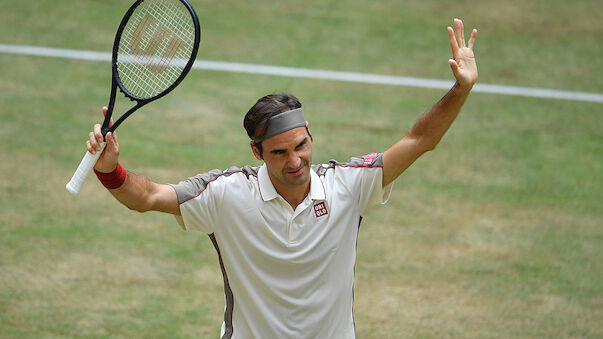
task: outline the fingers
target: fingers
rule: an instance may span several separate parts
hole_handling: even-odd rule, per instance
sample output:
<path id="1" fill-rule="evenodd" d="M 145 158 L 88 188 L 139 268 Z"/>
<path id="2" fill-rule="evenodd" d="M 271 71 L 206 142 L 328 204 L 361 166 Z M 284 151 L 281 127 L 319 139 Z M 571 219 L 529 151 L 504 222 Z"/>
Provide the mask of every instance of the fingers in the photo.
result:
<path id="1" fill-rule="evenodd" d="M 87 140 L 85 144 L 86 144 L 86 147 L 89 153 L 90 152 L 91 154 L 95 154 L 96 152 L 96 151 L 91 145 L 90 140 Z"/>
<path id="2" fill-rule="evenodd" d="M 462 20 L 455 18 L 454 21 L 454 28 L 448 26 L 447 28 L 450 41 L 451 48 L 453 53 L 453 58 L 456 60 L 460 50 L 466 47 L 472 49 L 474 45 L 477 33 L 477 29 L 473 29 L 467 45 L 465 44 L 464 27 Z"/>
<path id="3" fill-rule="evenodd" d="M 86 148 L 92 155 L 101 150 L 101 143 L 105 141 L 110 142 L 102 134 L 102 126 L 99 124 L 94 124 L 93 131 L 89 133 L 89 138 L 86 142 Z M 117 137 L 114 133 L 110 133 L 111 137 L 114 142 L 115 147 L 117 147 Z M 105 105 L 102 109 L 103 116 L 107 117 L 108 109 Z M 113 119 L 110 119 L 109 127 L 113 126 Z"/>
<path id="4" fill-rule="evenodd" d="M 448 26 L 448 33 L 452 50 L 452 59 L 449 59 L 449 64 L 456 79 L 458 84 L 467 88 L 471 88 L 477 80 L 477 70 L 473 50 L 477 34 L 477 30 L 473 29 L 469 38 L 469 41 L 465 45 L 464 26 L 462 20 L 455 18 L 454 21 L 454 28 Z"/>
<path id="5" fill-rule="evenodd" d="M 97 153 L 96 152 L 101 150 L 101 146 L 100 145 L 104 140 L 101 131 L 101 125 L 99 124 L 95 124 L 92 132 L 89 133 L 89 140 L 86 141 L 86 146 L 89 152 L 93 154 Z"/>
<path id="6" fill-rule="evenodd" d="M 462 20 L 454 18 L 455 34 L 455 36 L 459 47 L 465 47 L 464 30 L 464 26 Z"/>
<path id="7" fill-rule="evenodd" d="M 447 28 L 454 60 L 456 59 L 461 48 L 465 47 L 463 22 L 459 19 L 455 18 L 454 21 L 454 28 L 448 26 Z"/>
<path id="8" fill-rule="evenodd" d="M 105 137 L 107 144 L 107 148 L 111 153 L 115 154 L 119 154 L 119 147 L 117 139 L 117 135 L 112 132 L 108 132 Z"/>
<path id="9" fill-rule="evenodd" d="M 115 143 L 112 134 L 114 133 L 109 132 L 105 135 L 106 145 L 106 149 L 109 150 L 113 150 L 114 146 Z"/>
<path id="10" fill-rule="evenodd" d="M 474 45 L 477 34 L 477 29 L 473 29 L 468 43 L 468 48 L 472 49 Z"/>
<path id="11" fill-rule="evenodd" d="M 449 59 L 448 61 L 450 66 L 452 70 L 454 75 L 455 75 L 455 79 L 458 76 L 459 72 L 459 68 L 460 68 L 457 62 L 453 59 Z"/>
<path id="12" fill-rule="evenodd" d="M 456 54 L 459 48 L 455 35 L 453 28 L 449 26 L 447 29 L 448 29 L 448 33 L 450 41 L 451 48 L 453 53 L 453 57 L 456 57 Z"/>

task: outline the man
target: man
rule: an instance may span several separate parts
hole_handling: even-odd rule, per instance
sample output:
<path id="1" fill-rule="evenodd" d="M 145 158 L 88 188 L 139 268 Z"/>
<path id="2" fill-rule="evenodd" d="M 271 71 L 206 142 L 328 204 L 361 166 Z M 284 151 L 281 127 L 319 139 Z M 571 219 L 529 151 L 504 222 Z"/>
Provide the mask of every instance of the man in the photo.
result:
<path id="1" fill-rule="evenodd" d="M 209 235 L 218 253 L 223 274 L 226 304 L 222 338 L 354 338 L 353 301 L 353 285 L 358 227 L 363 213 L 374 204 L 386 202 L 394 180 L 422 154 L 434 148 L 455 119 L 477 79 L 477 69 L 472 49 L 478 31 L 473 30 L 466 46 L 462 21 L 454 19 L 455 28 L 447 27 L 454 59 L 449 60 L 456 82 L 451 90 L 435 105 L 421 117 L 404 137 L 385 152 L 350 159 L 347 163 L 331 162 L 327 164 L 311 165 L 312 138 L 298 100 L 290 94 L 274 94 L 263 97 L 245 115 L 244 126 L 251 140 L 250 147 L 256 158 L 265 163 L 260 167 L 231 168 L 225 171 L 214 170 L 188 179 L 176 185 L 157 184 L 144 177 L 124 170 L 118 163 L 119 148 L 116 136 L 110 133 L 106 135 L 107 146 L 94 168 L 97 176 L 116 198 L 129 208 L 142 212 L 152 210 L 174 214 L 184 229 L 202 231 Z M 95 126 L 86 144 L 92 154 L 99 150 L 102 137 L 99 124 Z"/>

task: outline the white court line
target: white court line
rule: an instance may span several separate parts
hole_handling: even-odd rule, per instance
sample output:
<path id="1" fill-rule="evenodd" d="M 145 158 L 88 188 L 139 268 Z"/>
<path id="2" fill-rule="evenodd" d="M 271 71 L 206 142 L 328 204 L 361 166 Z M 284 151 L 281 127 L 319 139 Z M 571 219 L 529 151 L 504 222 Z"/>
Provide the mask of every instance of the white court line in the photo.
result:
<path id="1" fill-rule="evenodd" d="M 336 71 L 250 64 L 227 62 L 196 60 L 192 68 L 207 70 L 269 75 L 318 79 L 374 84 L 441 89 L 448 89 L 453 85 L 452 81 L 365 73 Z M 474 87 L 472 91 L 486 93 L 505 95 L 581 101 L 603 103 L 603 94 L 582 92 L 556 90 L 552 89 L 509 86 L 478 83 Z M 31 46 L 0 44 L 0 53 L 62 58 L 96 61 L 111 61 L 111 53 Z"/>

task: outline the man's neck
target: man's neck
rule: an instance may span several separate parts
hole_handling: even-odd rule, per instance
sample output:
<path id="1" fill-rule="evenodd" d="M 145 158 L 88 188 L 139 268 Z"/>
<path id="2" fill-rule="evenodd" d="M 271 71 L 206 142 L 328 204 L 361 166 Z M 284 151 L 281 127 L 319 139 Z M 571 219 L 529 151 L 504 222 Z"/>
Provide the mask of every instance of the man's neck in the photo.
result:
<path id="1" fill-rule="evenodd" d="M 310 179 L 308 182 L 302 185 L 292 187 L 284 185 L 275 185 L 273 180 L 272 182 L 278 194 L 282 196 L 289 204 L 295 210 L 298 205 L 306 198 L 310 191 Z"/>

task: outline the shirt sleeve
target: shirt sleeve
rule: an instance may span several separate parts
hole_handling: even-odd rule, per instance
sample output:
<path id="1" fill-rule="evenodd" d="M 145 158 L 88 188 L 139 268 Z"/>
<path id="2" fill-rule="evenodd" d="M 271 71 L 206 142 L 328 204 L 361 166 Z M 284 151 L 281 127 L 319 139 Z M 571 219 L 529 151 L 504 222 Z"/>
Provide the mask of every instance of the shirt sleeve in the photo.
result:
<path id="1" fill-rule="evenodd" d="M 223 172 L 218 170 L 214 170 L 191 177 L 177 184 L 171 185 L 176 191 L 180 208 L 181 216 L 176 218 L 180 226 L 185 230 L 195 230 L 210 234 L 214 232 L 215 221 L 220 212 L 219 210 L 224 192 L 224 184 L 218 179 L 222 176 Z"/>
<path id="2" fill-rule="evenodd" d="M 372 207 L 379 204 L 385 204 L 389 198 L 393 187 L 393 182 L 385 187 L 382 186 L 383 174 L 383 170 L 382 153 L 372 153 L 364 156 L 350 158 L 347 163 L 339 164 L 339 171 L 344 184 L 354 196 L 358 197 L 358 208 L 361 216 Z"/>

